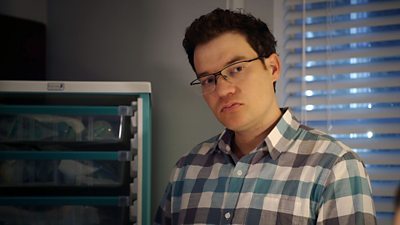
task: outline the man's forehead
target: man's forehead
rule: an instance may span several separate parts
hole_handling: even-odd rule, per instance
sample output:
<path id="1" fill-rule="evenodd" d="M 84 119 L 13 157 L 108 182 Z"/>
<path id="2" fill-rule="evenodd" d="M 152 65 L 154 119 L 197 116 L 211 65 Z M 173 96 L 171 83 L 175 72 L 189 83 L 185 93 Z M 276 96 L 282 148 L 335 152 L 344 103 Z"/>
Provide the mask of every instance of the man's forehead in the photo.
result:
<path id="1" fill-rule="evenodd" d="M 221 63 L 217 63 L 223 66 L 218 66 L 217 69 L 210 69 L 213 71 L 208 71 L 209 70 L 205 69 L 206 71 L 197 71 L 197 68 L 196 71 L 197 77 L 201 77 L 213 74 L 222 70 L 231 65 L 246 59 L 249 58 L 243 55 L 233 55 L 223 60 L 221 60 Z"/>
<path id="2" fill-rule="evenodd" d="M 211 74 L 218 71 L 231 64 L 235 62 L 240 60 L 247 59 L 250 57 L 256 56 L 255 52 L 247 42 L 244 36 L 236 33 L 226 33 L 215 38 L 206 43 L 199 45 L 195 48 L 194 55 L 194 63 L 196 72 L 198 75 L 202 75 L 206 73 Z"/>

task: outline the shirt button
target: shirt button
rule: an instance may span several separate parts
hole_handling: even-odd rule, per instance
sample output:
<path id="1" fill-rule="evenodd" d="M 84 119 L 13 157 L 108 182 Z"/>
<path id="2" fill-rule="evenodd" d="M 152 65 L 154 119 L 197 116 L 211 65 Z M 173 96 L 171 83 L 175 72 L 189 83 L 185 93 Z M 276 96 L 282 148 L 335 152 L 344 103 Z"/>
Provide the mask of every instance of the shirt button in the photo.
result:
<path id="1" fill-rule="evenodd" d="M 224 214 L 226 215 L 224 215 L 226 219 L 228 219 L 232 216 L 231 215 L 228 211 L 227 213 Z"/>
<path id="2" fill-rule="evenodd" d="M 238 176 L 241 176 L 243 174 L 242 170 L 238 170 L 237 173 Z"/>

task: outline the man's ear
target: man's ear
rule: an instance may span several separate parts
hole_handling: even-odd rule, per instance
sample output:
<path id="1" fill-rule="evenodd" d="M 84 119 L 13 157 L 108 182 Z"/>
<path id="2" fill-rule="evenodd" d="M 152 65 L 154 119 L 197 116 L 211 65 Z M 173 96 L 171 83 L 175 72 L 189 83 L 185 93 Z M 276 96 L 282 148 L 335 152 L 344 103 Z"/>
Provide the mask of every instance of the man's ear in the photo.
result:
<path id="1" fill-rule="evenodd" d="M 270 70 L 274 81 L 276 81 L 280 78 L 281 70 L 281 65 L 279 56 L 275 53 L 272 53 L 265 61 L 267 66 L 267 70 L 268 68 Z"/>

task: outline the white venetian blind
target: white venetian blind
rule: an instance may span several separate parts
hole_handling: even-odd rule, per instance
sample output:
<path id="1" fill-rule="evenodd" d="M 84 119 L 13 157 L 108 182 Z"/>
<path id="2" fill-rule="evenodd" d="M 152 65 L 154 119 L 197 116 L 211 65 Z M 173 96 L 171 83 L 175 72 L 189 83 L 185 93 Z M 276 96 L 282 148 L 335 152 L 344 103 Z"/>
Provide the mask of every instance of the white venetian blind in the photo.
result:
<path id="1" fill-rule="evenodd" d="M 284 1 L 276 1 L 275 4 L 283 4 L 284 18 L 283 34 L 285 38 L 281 54 L 284 66 L 282 95 L 285 105 L 291 107 L 297 116 L 305 124 L 328 132 L 354 149 L 365 161 L 371 180 L 377 213 L 378 224 L 392 224 L 395 190 L 400 186 L 400 0 L 288 0 Z"/>

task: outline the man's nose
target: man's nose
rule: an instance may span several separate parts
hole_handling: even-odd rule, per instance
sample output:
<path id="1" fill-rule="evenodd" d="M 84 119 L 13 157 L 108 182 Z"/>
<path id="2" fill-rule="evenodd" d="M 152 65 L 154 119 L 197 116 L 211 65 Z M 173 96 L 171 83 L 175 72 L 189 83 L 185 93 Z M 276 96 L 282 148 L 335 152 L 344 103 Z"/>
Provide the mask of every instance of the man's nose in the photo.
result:
<path id="1" fill-rule="evenodd" d="M 229 79 L 229 77 L 222 75 L 216 80 L 216 84 L 215 90 L 216 94 L 217 94 L 220 96 L 225 96 L 229 94 L 231 94 L 235 92 L 235 86 Z"/>

